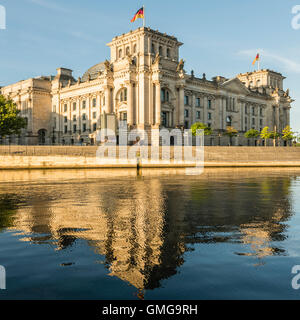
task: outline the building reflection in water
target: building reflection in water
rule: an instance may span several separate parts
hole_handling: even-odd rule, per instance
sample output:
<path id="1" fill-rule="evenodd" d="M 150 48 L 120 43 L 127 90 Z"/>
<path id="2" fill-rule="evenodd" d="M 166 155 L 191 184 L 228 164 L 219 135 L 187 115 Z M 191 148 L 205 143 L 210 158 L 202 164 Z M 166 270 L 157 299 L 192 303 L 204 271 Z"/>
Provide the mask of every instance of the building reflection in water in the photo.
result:
<path id="1" fill-rule="evenodd" d="M 86 240 L 96 253 L 105 257 L 105 265 L 109 270 L 109 274 L 129 283 L 138 289 L 138 297 L 142 299 L 144 290 L 159 288 L 161 281 L 175 275 L 185 259 L 184 254 L 196 244 L 219 243 L 240 243 L 244 251 L 231 253 L 246 256 L 255 256 L 257 265 L 263 263 L 263 257 L 285 254 L 284 249 L 277 244 L 285 240 L 287 221 L 291 218 L 290 187 L 293 177 L 265 177 L 244 179 L 238 175 L 221 177 L 207 173 L 197 180 L 185 177 L 179 178 L 145 177 L 141 179 L 132 177 L 95 180 L 83 179 L 76 181 L 33 183 L 6 184 L 0 188 L 0 230 L 9 229 L 23 233 L 22 240 L 42 244 L 54 242 L 56 250 L 63 250 L 74 245 L 78 239 Z"/>

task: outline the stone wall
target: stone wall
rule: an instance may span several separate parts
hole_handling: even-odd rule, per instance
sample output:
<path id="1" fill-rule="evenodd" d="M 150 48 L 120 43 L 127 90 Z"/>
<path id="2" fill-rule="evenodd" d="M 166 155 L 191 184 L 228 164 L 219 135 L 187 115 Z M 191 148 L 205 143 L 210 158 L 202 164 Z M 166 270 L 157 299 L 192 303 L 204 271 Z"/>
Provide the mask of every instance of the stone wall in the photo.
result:
<path id="1" fill-rule="evenodd" d="M 99 168 L 122 167 L 136 167 L 136 161 L 134 160 L 126 164 L 121 162 L 114 164 L 108 160 L 105 164 L 99 162 L 96 157 L 97 147 L 76 147 L 56 146 L 52 147 L 42 146 L 0 146 L 0 169 L 57 168 Z M 205 167 L 300 167 L 300 148 L 296 147 L 204 147 Z M 163 162 L 159 164 L 146 163 L 142 161 L 141 166 L 148 167 L 183 167 L 187 165 L 181 164 Z M 171 160 L 173 157 L 173 153 L 174 149 L 171 146 Z"/>

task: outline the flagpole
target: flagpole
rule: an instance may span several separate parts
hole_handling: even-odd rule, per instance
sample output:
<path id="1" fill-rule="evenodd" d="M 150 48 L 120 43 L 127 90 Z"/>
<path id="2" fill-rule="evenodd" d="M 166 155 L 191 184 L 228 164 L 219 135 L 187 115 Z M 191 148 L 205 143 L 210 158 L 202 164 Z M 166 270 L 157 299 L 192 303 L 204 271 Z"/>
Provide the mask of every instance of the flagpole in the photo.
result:
<path id="1" fill-rule="evenodd" d="M 143 27 L 145 27 L 145 7 L 143 4 L 143 11 L 144 15 L 143 22 Z"/>
<path id="2" fill-rule="evenodd" d="M 260 71 L 260 53 L 257 54 L 259 54 L 258 65 L 258 71 Z"/>

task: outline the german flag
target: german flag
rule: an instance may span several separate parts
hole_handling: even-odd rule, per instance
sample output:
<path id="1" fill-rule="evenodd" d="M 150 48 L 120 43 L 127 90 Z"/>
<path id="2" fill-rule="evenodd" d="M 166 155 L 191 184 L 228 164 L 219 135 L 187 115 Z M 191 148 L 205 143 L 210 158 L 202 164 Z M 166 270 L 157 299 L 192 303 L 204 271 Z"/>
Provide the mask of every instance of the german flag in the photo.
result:
<path id="1" fill-rule="evenodd" d="M 131 22 L 135 22 L 138 18 L 140 18 L 144 19 L 144 9 L 143 7 L 139 9 L 134 16 L 131 21 Z"/>
<path id="2" fill-rule="evenodd" d="M 252 65 L 254 65 L 259 59 L 260 58 L 259 53 L 256 55 L 256 57 L 253 62 Z"/>

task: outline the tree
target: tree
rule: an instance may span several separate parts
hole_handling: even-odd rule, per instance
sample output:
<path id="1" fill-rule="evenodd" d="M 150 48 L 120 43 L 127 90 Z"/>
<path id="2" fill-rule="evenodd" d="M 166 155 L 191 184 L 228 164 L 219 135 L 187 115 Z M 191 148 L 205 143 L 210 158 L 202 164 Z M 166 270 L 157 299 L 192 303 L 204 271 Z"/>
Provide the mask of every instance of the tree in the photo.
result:
<path id="1" fill-rule="evenodd" d="M 263 140 L 264 138 L 265 144 L 266 147 L 267 145 L 267 139 L 271 138 L 270 137 L 269 127 L 267 126 L 263 128 L 260 134 L 260 136 Z"/>
<path id="2" fill-rule="evenodd" d="M 251 129 L 247 131 L 244 135 L 245 137 L 249 139 L 250 137 L 250 139 L 257 138 L 260 134 L 258 130 L 254 129 Z"/>
<path id="3" fill-rule="evenodd" d="M 225 135 L 229 136 L 230 140 L 230 147 L 232 144 L 232 137 L 236 136 L 238 133 L 238 132 L 234 127 L 230 126 L 228 126 L 226 130 L 226 132 L 224 132 L 224 136 Z"/>
<path id="4" fill-rule="evenodd" d="M 20 116 L 19 117 L 20 112 L 21 111 L 17 109 L 16 103 L 15 105 L 12 100 L 8 100 L 2 95 L 0 95 L 0 138 L 11 135 L 16 134 L 20 134 L 21 130 L 27 126 L 27 123 L 25 119 Z"/>
<path id="5" fill-rule="evenodd" d="M 270 134 L 269 138 L 272 139 L 273 139 L 273 145 L 275 148 L 276 144 L 276 138 L 277 140 L 280 136 L 280 135 L 279 133 L 275 131 L 271 131 Z"/>
<path id="6" fill-rule="evenodd" d="M 292 132 L 290 126 L 287 126 L 283 129 L 282 134 L 282 139 L 288 142 L 289 141 L 293 140 L 294 138 L 294 132 Z"/>
<path id="7" fill-rule="evenodd" d="M 204 135 L 211 135 L 212 133 L 212 129 L 204 124 L 200 122 L 198 122 L 194 123 L 191 127 L 193 137 L 194 136 L 198 135 L 197 134 L 197 130 L 202 130 L 200 129 L 204 130 Z"/>

